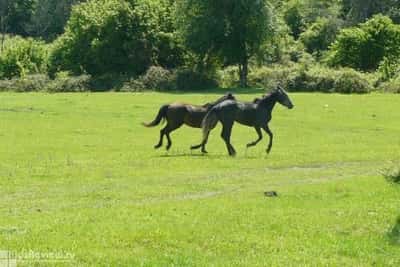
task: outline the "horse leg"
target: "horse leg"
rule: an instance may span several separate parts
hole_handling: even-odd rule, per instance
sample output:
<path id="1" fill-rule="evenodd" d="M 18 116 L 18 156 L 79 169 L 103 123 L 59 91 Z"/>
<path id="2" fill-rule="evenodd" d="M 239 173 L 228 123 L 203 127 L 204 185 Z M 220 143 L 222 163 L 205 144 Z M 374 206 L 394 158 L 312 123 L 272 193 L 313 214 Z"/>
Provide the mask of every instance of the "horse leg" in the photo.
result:
<path id="1" fill-rule="evenodd" d="M 233 124 L 233 122 L 230 122 L 223 124 L 223 128 L 221 134 L 221 136 L 225 142 L 225 143 L 227 147 L 228 152 L 230 156 L 235 156 L 236 152 L 234 148 L 231 144 L 230 142 L 231 132 Z"/>
<path id="2" fill-rule="evenodd" d="M 206 143 L 207 144 L 210 131 L 209 131 L 206 136 L 204 140 L 200 144 L 191 146 L 190 149 L 193 150 L 201 148 L 201 152 L 204 153 L 208 153 L 205 148 Z"/>
<path id="3" fill-rule="evenodd" d="M 165 127 L 161 130 L 160 131 L 160 136 L 159 143 L 153 147 L 155 148 L 156 149 L 157 149 L 161 147 L 163 143 L 163 135 L 164 137 L 166 127 Z"/>
<path id="4" fill-rule="evenodd" d="M 164 128 L 165 130 L 165 134 L 167 138 L 167 143 L 168 141 L 166 148 L 166 150 L 169 150 L 172 144 L 171 138 L 170 137 L 170 133 L 175 130 L 181 127 L 182 125 L 182 123 L 177 123 L 179 124 L 172 124 L 174 125 L 170 124 L 168 125 Z"/>
<path id="5" fill-rule="evenodd" d="M 264 131 L 269 135 L 269 143 L 266 151 L 268 155 L 270 153 L 272 146 L 273 138 L 273 134 L 269 128 L 268 125 L 267 125 L 263 127 Z"/>
<path id="6" fill-rule="evenodd" d="M 258 135 L 258 139 L 255 141 L 248 144 L 247 143 L 247 148 L 257 145 L 262 139 L 262 133 L 260 128 L 259 127 L 255 127 L 255 129 Z"/>

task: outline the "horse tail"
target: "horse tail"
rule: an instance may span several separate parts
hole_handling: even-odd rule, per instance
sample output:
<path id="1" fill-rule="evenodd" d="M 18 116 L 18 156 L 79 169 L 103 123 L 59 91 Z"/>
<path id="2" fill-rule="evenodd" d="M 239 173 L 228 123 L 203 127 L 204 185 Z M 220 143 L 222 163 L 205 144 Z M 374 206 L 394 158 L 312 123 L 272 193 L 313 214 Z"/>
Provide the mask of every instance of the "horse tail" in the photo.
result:
<path id="1" fill-rule="evenodd" d="M 218 120 L 217 113 L 215 108 L 212 108 L 206 115 L 203 120 L 202 122 L 203 138 L 203 143 L 207 141 L 208 135 L 211 130 L 214 129 L 218 122 Z"/>
<path id="2" fill-rule="evenodd" d="M 168 107 L 169 109 L 169 105 L 163 105 L 159 110 L 159 111 L 156 117 L 152 122 L 148 123 L 141 123 L 146 127 L 153 127 L 158 125 L 162 120 L 166 118 Z"/>

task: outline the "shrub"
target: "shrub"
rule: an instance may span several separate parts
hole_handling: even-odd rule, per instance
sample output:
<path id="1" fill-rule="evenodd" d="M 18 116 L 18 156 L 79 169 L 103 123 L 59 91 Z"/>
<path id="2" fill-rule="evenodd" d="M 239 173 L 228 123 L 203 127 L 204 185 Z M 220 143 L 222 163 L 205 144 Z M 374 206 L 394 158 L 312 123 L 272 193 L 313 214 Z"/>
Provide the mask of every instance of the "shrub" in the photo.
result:
<path id="1" fill-rule="evenodd" d="M 275 88 L 278 83 L 282 84 L 286 88 L 293 91 L 294 87 L 295 87 L 294 83 L 297 75 L 299 75 L 301 66 L 298 64 L 294 64 L 286 66 L 276 65 L 269 68 L 267 67 L 256 68 L 251 70 L 249 74 L 249 85 L 255 87 L 263 87 L 267 89 L 271 89 Z"/>
<path id="2" fill-rule="evenodd" d="M 367 79 L 362 76 L 363 75 L 359 73 L 354 70 L 350 69 L 344 69 L 339 75 L 334 84 L 334 90 L 335 92 L 344 93 L 356 93 L 360 94 L 364 93 L 368 93 L 372 91 L 372 87 Z"/>
<path id="3" fill-rule="evenodd" d="M 182 69 L 184 70 L 178 70 L 175 75 L 176 83 L 176 89 L 181 90 L 198 90 L 214 88 L 218 87 L 218 84 L 215 79 L 208 77 L 207 75 L 192 71 L 193 70 L 188 70 Z"/>
<path id="4" fill-rule="evenodd" d="M 41 91 L 45 90 L 48 85 L 50 81 L 50 80 L 47 76 L 47 75 L 40 74 L 37 74 L 33 75 L 28 75 L 21 77 L 16 77 L 11 79 L 1 80 L 0 81 L 0 91 L 7 91 L 24 92 Z"/>
<path id="5" fill-rule="evenodd" d="M 0 79 L 18 77 L 31 74 L 44 73 L 46 71 L 48 60 L 48 49 L 44 43 L 30 38 L 25 39 L 20 37 L 13 37 L 11 38 L 7 38 L 4 45 L 4 49 L 0 55 Z"/>
<path id="6" fill-rule="evenodd" d="M 389 170 L 384 173 L 384 176 L 387 181 L 392 184 L 396 184 L 400 185 L 400 168 L 395 168 L 390 170 Z"/>
<path id="7" fill-rule="evenodd" d="M 351 69 L 332 69 L 317 65 L 311 68 L 309 66 L 302 64 L 292 64 L 294 65 L 284 66 L 278 65 L 271 67 L 264 67 L 252 70 L 249 75 L 249 81 L 252 86 L 270 89 L 274 88 L 278 82 L 282 84 L 287 90 L 292 91 L 319 92 L 324 92 L 331 93 L 335 92 L 340 93 L 367 93 L 372 90 L 372 86 L 368 76 Z"/>
<path id="8" fill-rule="evenodd" d="M 148 69 L 144 75 L 142 75 L 136 79 L 131 79 L 124 83 L 122 87 L 121 91 L 134 91 L 155 90 L 161 91 L 168 90 L 172 90 L 175 88 L 174 83 L 174 77 L 172 72 L 161 67 L 153 66 Z"/>
<path id="9" fill-rule="evenodd" d="M 145 87 L 146 89 L 155 90 L 170 90 L 174 89 L 174 83 L 173 79 L 174 79 L 172 72 L 161 67 L 152 66 L 147 70 L 145 74 L 140 77 L 139 79 Z"/>
<path id="10" fill-rule="evenodd" d="M 400 60 L 397 58 L 392 58 L 384 57 L 382 61 L 380 63 L 377 71 L 380 76 L 380 81 L 388 81 L 396 76 L 400 71 Z"/>
<path id="11" fill-rule="evenodd" d="M 400 75 L 399 77 L 392 79 L 386 82 L 380 84 L 378 88 L 378 90 L 383 92 L 390 93 L 400 93 Z"/>
<path id="12" fill-rule="evenodd" d="M 225 68 L 218 71 L 217 74 L 217 78 L 219 86 L 225 88 L 229 88 L 238 87 L 239 85 L 239 83 L 237 77 L 238 70 L 237 67 L 231 66 L 226 68 Z M 250 80 L 250 73 L 248 79 Z M 250 82 L 249 80 L 249 85 L 251 86 Z"/>
<path id="13" fill-rule="evenodd" d="M 90 91 L 91 85 L 91 75 L 70 76 L 68 72 L 61 72 L 56 74 L 56 76 L 54 80 L 47 86 L 46 90 L 50 92 L 77 92 Z"/>

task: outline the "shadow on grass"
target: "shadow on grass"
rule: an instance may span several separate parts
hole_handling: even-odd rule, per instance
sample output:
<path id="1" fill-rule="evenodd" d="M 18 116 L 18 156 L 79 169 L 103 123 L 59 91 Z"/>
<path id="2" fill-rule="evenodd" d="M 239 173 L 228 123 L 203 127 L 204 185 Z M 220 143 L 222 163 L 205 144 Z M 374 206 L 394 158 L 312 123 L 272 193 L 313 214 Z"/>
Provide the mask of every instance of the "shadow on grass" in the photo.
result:
<path id="1" fill-rule="evenodd" d="M 391 242 L 396 245 L 400 246 L 400 215 L 397 219 L 396 223 L 392 229 L 388 234 L 389 237 Z"/>
<path id="2" fill-rule="evenodd" d="M 229 158 L 229 156 L 220 154 L 218 155 L 203 154 L 191 153 L 178 153 L 174 154 L 163 154 L 156 157 L 163 158 L 173 158 L 188 157 L 186 158 L 195 157 L 214 158 Z"/>

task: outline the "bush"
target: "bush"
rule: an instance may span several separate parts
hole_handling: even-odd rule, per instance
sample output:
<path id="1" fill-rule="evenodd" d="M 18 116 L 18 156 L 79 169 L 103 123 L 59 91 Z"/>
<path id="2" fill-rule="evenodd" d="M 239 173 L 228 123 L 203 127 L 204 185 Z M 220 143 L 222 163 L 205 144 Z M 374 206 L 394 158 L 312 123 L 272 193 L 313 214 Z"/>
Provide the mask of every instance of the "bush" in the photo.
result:
<path id="1" fill-rule="evenodd" d="M 151 90 L 166 91 L 175 89 L 174 82 L 174 77 L 172 72 L 161 67 L 153 66 L 147 70 L 145 74 L 136 79 L 132 79 L 127 82 L 125 82 L 121 90 L 124 91 L 136 91 Z"/>
<path id="2" fill-rule="evenodd" d="M 198 90 L 214 88 L 218 87 L 218 84 L 216 80 L 207 76 L 207 75 L 192 71 L 193 70 L 178 70 L 175 75 L 176 89 L 181 90 Z"/>
<path id="3" fill-rule="evenodd" d="M 400 70 L 400 59 L 396 58 L 390 58 L 384 57 L 382 61 L 380 63 L 377 71 L 380 76 L 380 81 L 388 81 L 395 77 L 395 76 L 399 74 Z"/>
<path id="4" fill-rule="evenodd" d="M 399 184 L 400 186 L 400 168 L 394 168 L 390 170 L 387 170 L 384 174 L 385 179 L 390 183 L 393 184 Z"/>
<path id="5" fill-rule="evenodd" d="M 232 88 L 237 87 L 239 86 L 239 82 L 237 77 L 238 69 L 237 67 L 231 66 L 226 68 L 222 69 L 217 72 L 217 78 L 219 86 L 225 88 Z M 250 76 L 251 72 L 250 72 L 248 77 L 249 81 L 249 86 L 253 86 L 250 83 Z"/>
<path id="6" fill-rule="evenodd" d="M 344 93 L 357 93 L 359 94 L 368 93 L 372 91 L 372 87 L 367 79 L 362 76 L 362 74 L 351 69 L 347 69 L 342 71 L 339 75 L 334 84 L 334 90 L 335 92 Z"/>
<path id="7" fill-rule="evenodd" d="M 57 73 L 56 78 L 45 88 L 49 92 L 79 92 L 90 91 L 91 85 L 91 75 L 70 76 L 69 73 L 65 72 L 59 72 L 61 73 Z"/>
<path id="8" fill-rule="evenodd" d="M 0 91 L 5 91 L 24 92 L 41 91 L 46 90 L 46 88 L 50 82 L 50 79 L 46 76 L 48 75 L 39 74 L 35 74 L 37 75 L 27 75 L 22 77 L 3 80 L 0 80 Z"/>
<path id="9" fill-rule="evenodd" d="M 279 82 L 281 85 L 289 90 L 293 90 L 295 87 L 294 83 L 297 76 L 299 76 L 301 66 L 298 64 L 293 64 L 286 66 L 278 65 L 274 65 L 271 67 L 264 67 L 252 69 L 249 74 L 248 81 L 250 86 L 255 87 L 263 87 L 270 90 L 276 87 Z"/>
<path id="10" fill-rule="evenodd" d="M 386 82 L 380 84 L 378 88 L 379 91 L 387 93 L 400 93 L 400 75 L 399 77 L 392 79 Z"/>
<path id="11" fill-rule="evenodd" d="M 384 57 L 393 58 L 398 58 L 400 55 L 400 46 L 397 44 L 400 43 L 400 25 L 393 24 L 390 18 L 381 15 L 377 15 L 368 21 L 359 25 L 358 27 L 348 28 L 341 31 L 336 40 L 332 46 L 327 60 L 330 65 L 337 66 L 345 66 L 363 70 L 375 70 Z"/>
<path id="12" fill-rule="evenodd" d="M 372 89 L 372 85 L 368 76 L 351 69 L 332 69 L 317 65 L 311 68 L 303 64 L 293 64 L 293 65 L 285 66 L 277 65 L 269 68 L 265 67 L 252 70 L 249 75 L 249 82 L 251 86 L 260 87 L 271 89 L 275 87 L 278 82 L 289 91 L 295 91 L 336 93 L 369 93 Z"/>
<path id="13" fill-rule="evenodd" d="M 182 50 L 176 42 L 177 38 L 173 32 L 172 21 L 168 0 L 129 0 L 125 1 L 113 0 L 91 0 L 74 7 L 64 33 L 56 42 L 50 58 L 50 74 L 65 70 L 70 71 L 75 74 L 89 73 L 94 76 L 100 76 L 109 73 L 116 73 L 120 75 L 141 75 L 154 63 L 174 67 L 182 62 Z"/>
<path id="14" fill-rule="evenodd" d="M 0 80 L 5 78 L 10 79 L 16 77 L 20 77 L 31 74 L 45 73 L 46 71 L 48 60 L 48 49 L 44 43 L 30 38 L 25 39 L 20 37 L 14 37 L 10 38 L 7 38 L 3 50 L 0 55 Z"/>

